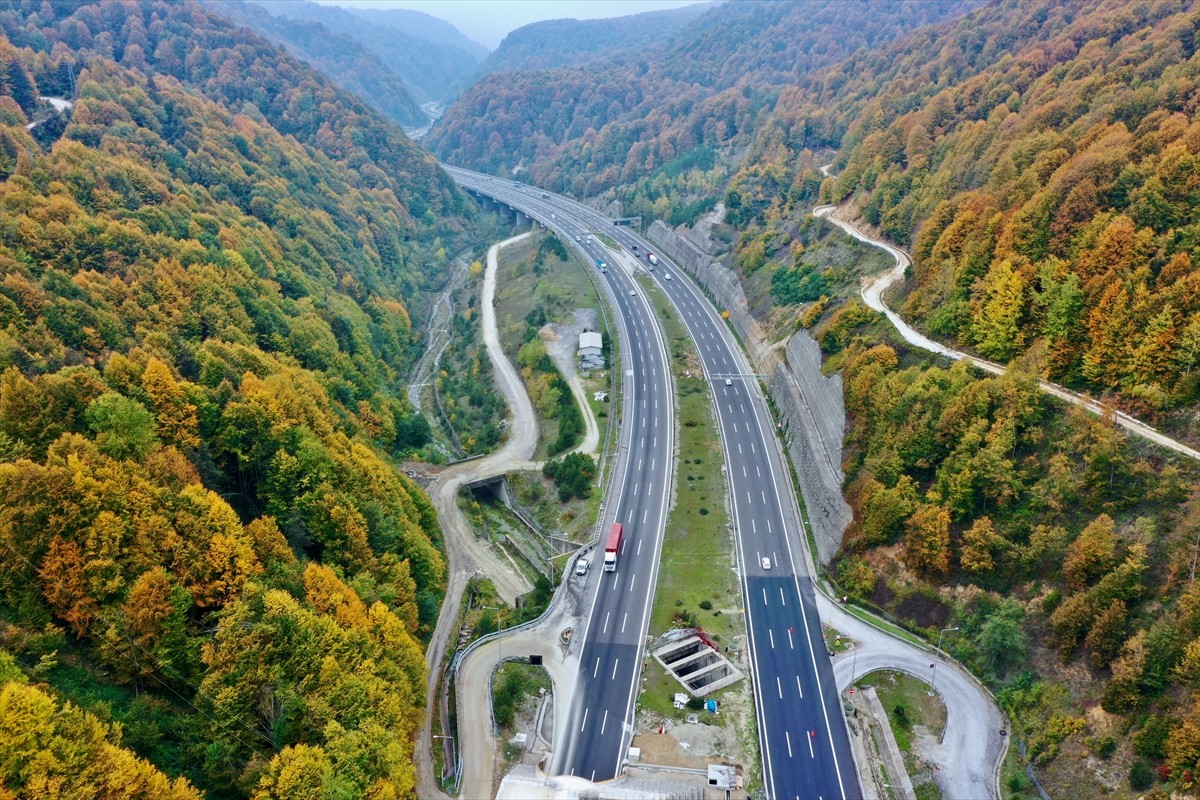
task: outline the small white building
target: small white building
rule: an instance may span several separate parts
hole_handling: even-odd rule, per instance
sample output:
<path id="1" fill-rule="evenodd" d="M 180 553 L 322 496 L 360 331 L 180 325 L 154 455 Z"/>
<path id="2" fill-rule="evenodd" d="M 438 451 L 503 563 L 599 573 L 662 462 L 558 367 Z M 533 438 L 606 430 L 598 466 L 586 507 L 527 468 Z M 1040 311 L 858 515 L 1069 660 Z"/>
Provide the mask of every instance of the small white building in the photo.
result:
<path id="1" fill-rule="evenodd" d="M 579 354 L 584 357 L 591 356 L 601 356 L 603 343 L 601 332 L 582 332 L 579 337 Z"/>

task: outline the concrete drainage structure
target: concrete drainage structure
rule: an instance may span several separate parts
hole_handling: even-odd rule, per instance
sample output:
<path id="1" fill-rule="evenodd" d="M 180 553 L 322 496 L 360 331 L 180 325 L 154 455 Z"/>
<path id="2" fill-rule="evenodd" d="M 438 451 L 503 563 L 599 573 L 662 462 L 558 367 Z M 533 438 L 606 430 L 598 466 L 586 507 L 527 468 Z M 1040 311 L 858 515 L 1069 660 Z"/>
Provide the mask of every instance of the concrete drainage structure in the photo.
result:
<path id="1" fill-rule="evenodd" d="M 740 680 L 745 676 L 722 653 L 705 641 L 698 635 L 692 635 L 678 641 L 667 644 L 654 650 L 652 654 L 668 673 L 693 695 L 703 696 Z"/>

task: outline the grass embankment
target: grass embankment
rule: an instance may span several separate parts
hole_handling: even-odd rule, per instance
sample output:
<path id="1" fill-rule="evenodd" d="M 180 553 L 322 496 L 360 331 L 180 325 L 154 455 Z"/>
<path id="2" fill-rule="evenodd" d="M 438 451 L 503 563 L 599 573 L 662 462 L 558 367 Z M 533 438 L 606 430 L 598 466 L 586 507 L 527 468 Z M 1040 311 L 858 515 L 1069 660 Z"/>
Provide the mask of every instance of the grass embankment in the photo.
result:
<path id="1" fill-rule="evenodd" d="M 497 321 L 502 347 L 520 371 L 539 418 L 539 441 L 534 457 L 539 460 L 562 453 L 577 445 L 584 435 L 583 410 L 577 408 L 562 375 L 548 358 L 539 358 L 542 344 L 553 347 L 554 341 L 539 341 L 539 333 L 548 322 L 572 329 L 570 342 L 564 343 L 574 359 L 577 347 L 573 330 L 575 310 L 587 309 L 595 313 L 595 327 L 610 345 L 612 338 L 588 265 L 560 239 L 543 232 L 501 250 L 496 297 Z M 611 392 L 609 373 L 607 369 L 581 377 L 586 397 L 604 433 L 609 403 L 590 400 L 595 391 Z"/>
<path id="2" fill-rule="evenodd" d="M 726 501 L 727 488 L 721 470 L 723 460 L 709 394 L 694 346 L 664 294 L 644 283 L 644 290 L 663 322 L 677 389 L 679 434 L 675 500 L 665 532 L 656 593 L 650 621 L 650 636 L 658 636 L 673 627 L 702 626 L 716 642 L 734 648 L 745 631 L 736 574 L 733 570 L 733 547 Z M 683 688 L 653 661 L 648 664 L 646 688 L 641 700 L 644 707 L 670 717 L 682 717 L 683 713 L 672 708 L 671 697 Z"/>
<path id="3" fill-rule="evenodd" d="M 504 743 L 503 754 L 506 768 L 516 762 L 522 756 L 522 750 L 508 742 L 516 732 L 528 733 L 531 739 L 537 733 L 532 728 L 541 691 L 550 692 L 552 687 L 549 676 L 544 668 L 521 662 L 508 662 L 501 665 L 492 675 L 493 715 Z"/>
<path id="4" fill-rule="evenodd" d="M 915 753 L 914 740 L 920 737 L 940 738 L 946 727 L 946 708 L 939 694 L 930 697 L 928 683 L 908 674 L 884 670 L 865 675 L 857 684 L 863 687 L 874 687 L 879 700 L 887 715 L 892 732 L 903 756 L 906 769 L 911 780 L 917 800 L 940 800 L 942 796 L 930 773 L 930 766 Z"/>

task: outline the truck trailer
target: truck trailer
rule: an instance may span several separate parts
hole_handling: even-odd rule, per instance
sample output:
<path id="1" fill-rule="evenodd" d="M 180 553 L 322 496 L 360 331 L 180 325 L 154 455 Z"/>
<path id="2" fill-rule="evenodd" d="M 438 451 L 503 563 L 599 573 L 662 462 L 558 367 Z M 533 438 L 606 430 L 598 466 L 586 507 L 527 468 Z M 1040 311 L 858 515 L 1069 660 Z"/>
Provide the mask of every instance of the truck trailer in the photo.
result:
<path id="1" fill-rule="evenodd" d="M 604 571 L 609 572 L 615 571 L 617 556 L 621 546 L 623 538 L 623 524 L 618 522 L 611 526 L 604 553 Z"/>
<path id="2" fill-rule="evenodd" d="M 647 252 L 647 259 L 650 264 L 655 266 L 659 263 L 657 258 L 652 252 Z"/>

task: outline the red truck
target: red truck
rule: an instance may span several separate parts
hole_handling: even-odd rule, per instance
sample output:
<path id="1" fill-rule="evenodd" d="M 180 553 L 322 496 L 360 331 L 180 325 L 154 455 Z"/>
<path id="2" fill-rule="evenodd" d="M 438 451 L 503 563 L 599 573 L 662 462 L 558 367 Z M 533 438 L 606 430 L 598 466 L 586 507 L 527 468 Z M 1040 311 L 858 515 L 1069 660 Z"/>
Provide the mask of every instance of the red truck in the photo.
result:
<path id="1" fill-rule="evenodd" d="M 615 571 L 617 555 L 620 549 L 623 538 L 623 527 L 622 523 L 615 523 L 611 526 L 604 554 L 604 571 L 610 572 Z"/>

